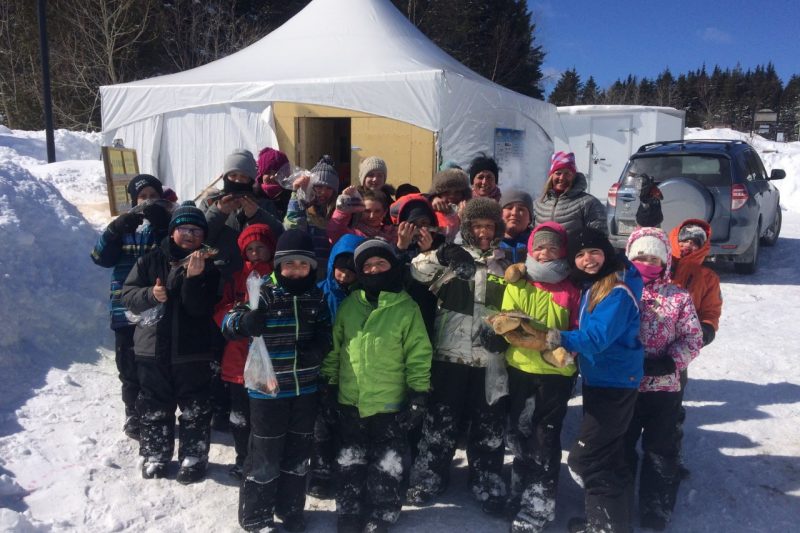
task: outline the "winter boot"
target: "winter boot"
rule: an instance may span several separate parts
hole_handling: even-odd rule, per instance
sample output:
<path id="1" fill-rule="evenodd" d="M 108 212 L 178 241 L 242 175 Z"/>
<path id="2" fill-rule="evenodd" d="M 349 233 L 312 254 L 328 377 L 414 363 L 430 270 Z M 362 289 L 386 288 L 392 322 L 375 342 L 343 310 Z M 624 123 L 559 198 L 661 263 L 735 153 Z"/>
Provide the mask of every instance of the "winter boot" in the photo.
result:
<path id="1" fill-rule="evenodd" d="M 523 519 L 517 517 L 512 520 L 510 529 L 511 533 L 541 533 L 544 529 L 543 527 Z"/>
<path id="2" fill-rule="evenodd" d="M 239 464 L 235 464 L 228 470 L 228 474 L 233 478 L 240 481 L 243 479 L 243 473 L 242 466 L 238 465 Z"/>
<path id="3" fill-rule="evenodd" d="M 340 515 L 337 519 L 337 533 L 362 533 L 361 519 L 358 515 Z"/>
<path id="4" fill-rule="evenodd" d="M 574 517 L 569 519 L 567 525 L 567 529 L 569 533 L 588 533 L 588 527 L 587 520 L 582 517 Z"/>
<path id="5" fill-rule="evenodd" d="M 167 463 L 162 461 L 156 457 L 152 457 L 145 460 L 142 466 L 142 477 L 145 479 L 161 479 L 167 477 Z"/>
<path id="6" fill-rule="evenodd" d="M 419 487 L 410 487 L 406 493 L 406 504 L 419 507 L 433 504 L 436 494 L 427 491 Z"/>
<path id="7" fill-rule="evenodd" d="M 180 484 L 189 484 L 198 482 L 204 479 L 206 472 L 207 462 L 192 456 L 186 456 L 183 460 L 177 474 L 176 479 Z"/>
<path id="8" fill-rule="evenodd" d="M 648 513 L 641 516 L 640 520 L 640 524 L 643 529 L 648 529 L 656 531 L 665 531 L 667 524 L 667 520 L 663 517 L 655 513 Z"/>
<path id="9" fill-rule="evenodd" d="M 366 523 L 363 529 L 363 533 L 388 533 L 390 524 L 388 522 L 375 518 L 370 518 Z"/>
<path id="10" fill-rule="evenodd" d="M 306 531 L 306 523 L 305 518 L 302 512 L 297 513 L 285 516 L 287 517 L 282 517 L 282 525 L 284 530 L 291 533 L 300 533 Z"/>
<path id="11" fill-rule="evenodd" d="M 335 495 L 335 490 L 333 481 L 331 479 L 319 477 L 312 475 L 309 480 L 307 491 L 307 494 L 319 499 L 332 499 Z"/>
<path id="12" fill-rule="evenodd" d="M 140 437 L 140 423 L 138 415 L 133 410 L 132 414 L 128 413 L 126 409 L 126 419 L 123 428 L 124 434 L 130 438 L 138 441 Z"/>
<path id="13" fill-rule="evenodd" d="M 481 507 L 482 511 L 491 516 L 502 516 L 506 508 L 506 498 L 501 496 L 490 496 L 482 502 Z"/>

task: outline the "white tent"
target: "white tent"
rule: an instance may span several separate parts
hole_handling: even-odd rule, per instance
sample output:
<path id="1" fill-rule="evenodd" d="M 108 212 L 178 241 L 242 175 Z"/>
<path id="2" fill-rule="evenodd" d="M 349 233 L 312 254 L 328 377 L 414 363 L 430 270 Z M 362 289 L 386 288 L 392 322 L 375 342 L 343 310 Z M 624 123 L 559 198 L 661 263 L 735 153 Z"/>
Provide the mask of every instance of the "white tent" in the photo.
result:
<path id="1" fill-rule="evenodd" d="M 434 132 L 438 157 L 465 165 L 479 152 L 496 155 L 501 165 L 501 187 L 519 186 L 534 193 L 541 190 L 553 145 L 553 131 L 557 122 L 556 107 L 504 88 L 476 74 L 434 45 L 387 0 L 315 0 L 285 24 L 252 45 L 225 58 L 185 72 L 101 88 L 104 142 L 121 137 L 127 147 L 137 148 L 141 171 L 155 173 L 182 198 L 192 198 L 220 173 L 225 154 L 241 146 L 256 153 L 260 147 L 277 145 L 272 118 L 272 102 L 293 102 L 353 110 L 398 120 Z"/>

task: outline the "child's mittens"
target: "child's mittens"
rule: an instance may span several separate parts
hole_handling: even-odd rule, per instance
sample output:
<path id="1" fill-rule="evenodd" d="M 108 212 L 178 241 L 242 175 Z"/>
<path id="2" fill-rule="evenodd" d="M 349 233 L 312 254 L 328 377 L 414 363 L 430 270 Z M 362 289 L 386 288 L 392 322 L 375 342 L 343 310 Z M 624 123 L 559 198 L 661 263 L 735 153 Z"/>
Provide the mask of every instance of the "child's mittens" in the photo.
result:
<path id="1" fill-rule="evenodd" d="M 475 261 L 470 253 L 459 245 L 450 243 L 440 247 L 436 253 L 436 258 L 442 266 L 449 266 L 456 274 L 460 279 L 469 280 L 475 275 L 476 270 Z"/>
<path id="2" fill-rule="evenodd" d="M 675 360 L 669 356 L 664 356 L 655 358 L 645 357 L 644 362 L 644 375 L 649 376 L 660 376 L 674 374 L 676 370 Z"/>
<path id="3" fill-rule="evenodd" d="M 268 330 L 267 321 L 267 312 L 261 308 L 245 313 L 240 320 L 239 325 L 240 333 L 252 337 L 257 337 L 262 335 Z"/>
<path id="4" fill-rule="evenodd" d="M 541 352 L 542 359 L 549 364 L 558 368 L 563 368 L 574 362 L 574 355 L 562 347 L 558 347 L 552 350 L 548 349 Z"/>
<path id="5" fill-rule="evenodd" d="M 409 394 L 409 401 L 407 407 L 396 415 L 396 420 L 401 429 L 405 431 L 409 431 L 420 425 L 425 415 L 426 411 L 429 393 L 425 392 L 411 391 Z"/>
<path id="6" fill-rule="evenodd" d="M 523 278 L 527 275 L 527 271 L 526 267 L 524 263 L 516 263 L 511 265 L 505 270 L 504 277 L 505 281 L 509 283 L 514 283 Z"/>
<path id="7" fill-rule="evenodd" d="M 482 346 L 488 351 L 496 353 L 502 353 L 506 351 L 509 345 L 505 338 L 500 334 L 496 333 L 490 326 L 485 325 L 481 325 L 479 331 L 479 339 Z"/>
<path id="8" fill-rule="evenodd" d="M 357 213 L 365 211 L 365 205 L 362 197 L 356 188 L 351 186 L 346 188 L 338 197 L 336 203 L 336 209 L 337 209 L 345 213 Z"/>

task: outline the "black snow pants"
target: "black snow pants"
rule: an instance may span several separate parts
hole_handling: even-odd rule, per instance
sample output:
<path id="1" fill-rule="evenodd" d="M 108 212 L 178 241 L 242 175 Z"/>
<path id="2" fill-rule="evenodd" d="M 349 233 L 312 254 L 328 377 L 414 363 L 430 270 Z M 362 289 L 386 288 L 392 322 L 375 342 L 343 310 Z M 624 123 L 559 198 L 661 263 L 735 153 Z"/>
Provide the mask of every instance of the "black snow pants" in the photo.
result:
<path id="1" fill-rule="evenodd" d="M 244 385 L 239 383 L 227 382 L 230 399 L 230 427 L 234 442 L 234 447 L 236 454 L 235 464 L 240 467 L 243 467 L 248 450 L 250 431 L 250 415 L 249 396 Z"/>
<path id="2" fill-rule="evenodd" d="M 396 413 L 379 413 L 362 419 L 356 407 L 340 405 L 340 417 L 339 434 L 341 445 L 337 458 L 336 495 L 337 514 L 347 516 L 378 520 L 389 523 L 395 523 L 399 517 L 402 501 L 400 492 L 403 475 L 403 458 L 407 451 L 407 437 L 396 421 Z"/>
<path id="3" fill-rule="evenodd" d="M 626 455 L 631 474 L 635 480 L 639 457 L 635 446 L 641 435 L 642 458 L 639 485 L 639 511 L 641 517 L 652 516 L 668 521 L 673 511 L 680 482 L 678 459 L 680 448 L 680 434 L 678 421 L 681 403 L 681 392 L 646 392 L 638 394 L 634 415 L 625 438 Z"/>
<path id="4" fill-rule="evenodd" d="M 561 431 L 576 378 L 569 376 L 528 373 L 509 366 L 510 421 L 508 439 L 509 447 L 514 456 L 511 483 L 512 503 L 520 508 L 515 520 L 532 524 L 536 530 L 555 519 L 555 506 L 561 459 Z"/>
<path id="5" fill-rule="evenodd" d="M 578 437 L 569 454 L 568 463 L 571 474 L 584 489 L 587 524 L 587 532 L 628 533 L 631 529 L 631 496 L 633 488 L 631 473 L 625 457 L 625 436 L 634 412 L 639 389 L 593 387 L 584 383 L 582 391 L 583 399 L 583 416 Z"/>
<path id="6" fill-rule="evenodd" d="M 126 418 L 132 416 L 136 416 L 136 403 L 139 392 L 139 377 L 137 371 L 137 365 L 134 350 L 134 345 L 133 338 L 135 329 L 135 325 L 119 328 L 114 330 L 115 338 L 115 360 L 121 385 L 122 400 L 124 405 Z"/>
<path id="7" fill-rule="evenodd" d="M 313 479 L 325 482 L 332 481 L 334 473 L 338 438 L 337 433 L 338 427 L 329 423 L 321 413 L 317 415 L 314 426 L 313 443 L 311 461 L 311 470 L 310 475 Z"/>
<path id="8" fill-rule="evenodd" d="M 178 457 L 179 463 L 186 457 L 196 457 L 202 461 L 207 461 L 210 439 L 210 391 L 211 369 L 208 361 L 187 362 L 176 364 L 141 358 L 137 362 L 140 390 L 136 405 L 140 420 L 140 455 L 154 462 L 170 462 L 174 451 L 175 411 L 178 406 L 181 412 L 179 418 L 180 426 Z"/>
<path id="9" fill-rule="evenodd" d="M 275 514 L 282 518 L 302 513 L 305 506 L 305 493 L 314 422 L 317 409 L 317 393 L 274 399 L 249 398 L 251 431 L 248 451 L 243 470 L 243 480 L 239 495 L 239 522 L 241 527 L 249 531 L 273 526 Z"/>
<path id="10" fill-rule="evenodd" d="M 493 405 L 487 404 L 485 393 L 485 368 L 434 360 L 431 369 L 432 392 L 430 406 L 423 425 L 422 436 L 418 445 L 418 454 L 412 466 L 410 477 L 410 487 L 432 495 L 442 493 L 447 488 L 450 467 L 457 443 L 458 432 L 461 421 L 465 419 L 469 424 L 467 448 L 467 457 L 469 465 L 469 487 L 476 498 L 482 502 L 490 498 L 502 498 L 506 496 L 506 488 L 501 476 L 504 457 L 504 444 L 507 407 L 507 397 L 502 398 Z"/>

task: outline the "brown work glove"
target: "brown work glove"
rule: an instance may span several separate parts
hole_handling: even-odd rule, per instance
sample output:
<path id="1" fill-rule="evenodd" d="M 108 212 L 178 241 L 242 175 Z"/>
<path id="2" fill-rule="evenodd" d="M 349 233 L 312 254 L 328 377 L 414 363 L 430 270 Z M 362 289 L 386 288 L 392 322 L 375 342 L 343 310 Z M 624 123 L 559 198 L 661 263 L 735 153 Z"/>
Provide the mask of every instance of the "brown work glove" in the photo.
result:
<path id="1" fill-rule="evenodd" d="M 532 330 L 529 332 L 524 332 L 518 329 L 505 334 L 504 336 L 509 343 L 514 346 L 531 350 L 542 351 L 548 349 L 547 336 L 547 332 L 545 331 Z"/>
<path id="2" fill-rule="evenodd" d="M 558 347 L 552 350 L 546 350 L 541 352 L 542 359 L 546 362 L 558 368 L 563 368 L 574 362 L 574 356 L 563 347 Z"/>
<path id="3" fill-rule="evenodd" d="M 525 277 L 527 273 L 526 267 L 524 263 L 515 263 L 506 268 L 504 275 L 505 281 L 509 283 L 514 283 L 521 279 Z"/>

